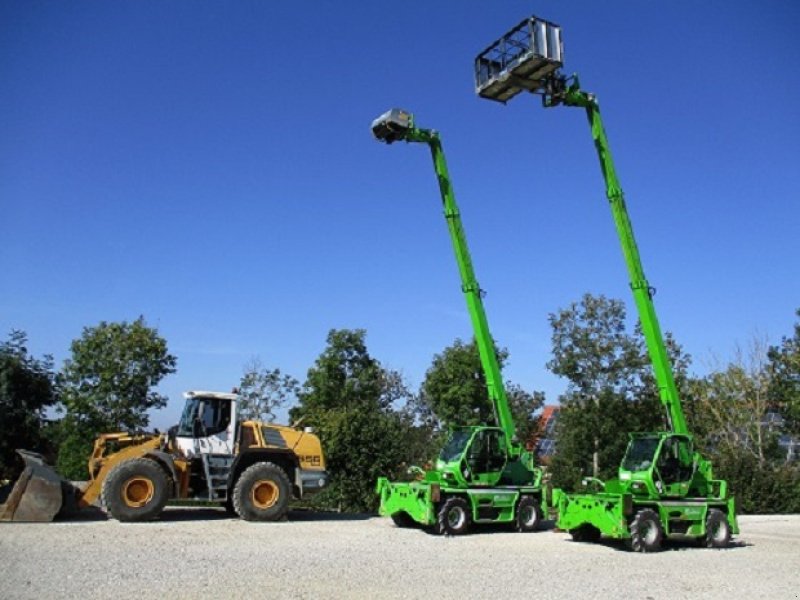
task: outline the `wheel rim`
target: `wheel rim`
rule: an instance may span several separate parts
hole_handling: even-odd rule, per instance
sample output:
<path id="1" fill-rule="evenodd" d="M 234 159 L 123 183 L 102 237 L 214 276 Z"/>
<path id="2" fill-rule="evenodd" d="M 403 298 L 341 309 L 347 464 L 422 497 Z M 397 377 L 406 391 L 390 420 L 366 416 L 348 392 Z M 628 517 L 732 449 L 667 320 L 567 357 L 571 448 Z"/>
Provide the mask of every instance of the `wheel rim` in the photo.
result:
<path id="1" fill-rule="evenodd" d="M 466 515 L 462 507 L 452 507 L 447 514 L 447 520 L 449 527 L 453 529 L 457 529 L 461 527 L 465 521 Z"/>
<path id="2" fill-rule="evenodd" d="M 535 507 L 530 505 L 525 505 L 520 510 L 520 516 L 522 524 L 529 527 L 535 524 L 536 520 L 536 512 Z"/>
<path id="3" fill-rule="evenodd" d="M 122 499 L 127 506 L 133 508 L 139 508 L 144 506 L 151 501 L 154 495 L 155 487 L 153 483 L 149 478 L 138 476 L 129 479 L 123 484 L 122 491 Z"/>
<path id="4" fill-rule="evenodd" d="M 714 542 L 719 543 L 724 541 L 726 537 L 727 533 L 727 524 L 723 521 L 718 521 L 712 524 L 710 535 L 711 533 L 711 538 Z"/>
<path id="5" fill-rule="evenodd" d="M 280 496 L 280 491 L 277 485 L 272 480 L 259 480 L 252 486 L 251 496 L 253 504 L 260 509 L 266 509 L 275 505 Z"/>
<path id="6" fill-rule="evenodd" d="M 658 535 L 658 529 L 656 525 L 653 521 L 645 521 L 642 528 L 643 530 L 642 537 L 647 546 L 653 545 L 657 541 Z"/>

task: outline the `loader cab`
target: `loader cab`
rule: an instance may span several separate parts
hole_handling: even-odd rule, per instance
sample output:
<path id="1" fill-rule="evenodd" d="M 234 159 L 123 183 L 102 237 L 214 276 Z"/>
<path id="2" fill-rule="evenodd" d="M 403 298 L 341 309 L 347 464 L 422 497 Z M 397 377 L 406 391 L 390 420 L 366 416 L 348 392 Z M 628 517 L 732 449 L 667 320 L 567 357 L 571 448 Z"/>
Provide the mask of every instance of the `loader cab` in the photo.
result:
<path id="1" fill-rule="evenodd" d="M 693 443 L 690 436 L 670 433 L 647 433 L 645 434 L 632 434 L 619 471 L 619 480 L 629 482 L 633 493 L 645 494 L 656 497 L 686 497 L 697 467 L 694 457 Z"/>
<path id="2" fill-rule="evenodd" d="M 176 434 L 176 443 L 182 452 L 189 458 L 204 454 L 215 455 L 232 455 L 235 441 L 236 421 L 236 402 L 238 397 L 234 394 L 227 394 L 212 392 L 188 392 L 184 395 L 186 400 Z"/>
<path id="3" fill-rule="evenodd" d="M 478 426 L 480 427 L 464 427 L 451 429 L 447 441 L 440 454 L 438 462 L 438 469 L 469 485 L 478 486 L 492 486 L 497 484 L 507 463 L 505 433 L 499 428 Z"/>

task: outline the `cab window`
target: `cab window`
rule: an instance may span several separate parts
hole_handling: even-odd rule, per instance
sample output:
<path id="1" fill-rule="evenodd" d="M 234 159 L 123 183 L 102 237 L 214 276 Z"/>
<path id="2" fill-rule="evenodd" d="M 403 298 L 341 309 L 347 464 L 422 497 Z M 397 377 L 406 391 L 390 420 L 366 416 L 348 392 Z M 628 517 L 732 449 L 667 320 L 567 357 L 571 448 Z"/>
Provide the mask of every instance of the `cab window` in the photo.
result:
<path id="1" fill-rule="evenodd" d="M 490 472 L 501 469 L 505 464 L 505 440 L 502 432 L 495 430 L 482 430 L 475 435 L 470 446 L 469 459 L 472 468 L 475 472 L 480 473 Z"/>
<path id="2" fill-rule="evenodd" d="M 211 436 L 225 431 L 230 423 L 231 417 L 231 402 L 226 400 L 211 398 L 192 398 L 186 405 L 179 425 L 178 434 L 197 438 Z"/>
<path id="3" fill-rule="evenodd" d="M 216 399 L 205 399 L 201 418 L 205 436 L 214 435 L 225 431 L 230 422 L 230 414 L 231 404 L 229 401 Z"/>
<path id="4" fill-rule="evenodd" d="M 693 467 L 692 466 L 693 455 L 691 443 L 688 440 L 676 437 L 671 437 L 664 440 L 658 460 L 658 469 L 662 479 L 665 484 L 671 484 L 689 480 L 692 476 Z"/>

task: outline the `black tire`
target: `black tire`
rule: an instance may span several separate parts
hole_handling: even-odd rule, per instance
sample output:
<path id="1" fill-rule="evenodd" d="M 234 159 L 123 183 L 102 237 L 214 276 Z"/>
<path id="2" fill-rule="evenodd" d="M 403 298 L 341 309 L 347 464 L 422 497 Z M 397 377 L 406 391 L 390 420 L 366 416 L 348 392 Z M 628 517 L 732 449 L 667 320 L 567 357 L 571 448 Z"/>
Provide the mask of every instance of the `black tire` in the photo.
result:
<path id="1" fill-rule="evenodd" d="M 462 498 L 458 497 L 451 497 L 443 503 L 438 513 L 436 529 L 437 533 L 445 535 L 460 535 L 466 533 L 469 529 L 471 522 L 470 510 L 468 502 Z"/>
<path id="2" fill-rule="evenodd" d="M 541 513 L 539 503 L 534 499 L 528 496 L 524 496 L 520 498 L 517 506 L 515 518 L 515 529 L 519 532 L 532 532 L 536 530 L 540 523 Z"/>
<path id="3" fill-rule="evenodd" d="M 112 517 L 122 522 L 144 521 L 153 519 L 160 515 L 171 494 L 168 476 L 162 468 L 155 461 L 144 458 L 125 460 L 114 467 L 106 478 L 102 488 L 102 502 Z"/>
<path id="4" fill-rule="evenodd" d="M 706 533 L 703 539 L 705 546 L 709 548 L 724 548 L 728 546 L 731 538 L 731 530 L 726 515 L 718 509 L 709 509 L 705 523 L 706 529 Z"/>
<path id="5" fill-rule="evenodd" d="M 288 511 L 291 494 L 291 485 L 285 472 L 275 464 L 268 462 L 260 462 L 252 465 L 242 472 L 235 485 L 233 492 L 233 506 L 236 513 L 242 518 L 249 521 L 276 521 L 282 519 Z"/>
<path id="6" fill-rule="evenodd" d="M 597 527 L 590 525 L 583 525 L 580 527 L 569 531 L 572 537 L 573 541 L 578 542 L 598 543 L 601 538 L 601 532 Z"/>
<path id="7" fill-rule="evenodd" d="M 227 514 L 232 517 L 237 517 L 239 516 L 234 507 L 232 498 L 229 496 L 226 500 L 224 504 L 225 509 Z"/>
<path id="8" fill-rule="evenodd" d="M 393 514 L 390 517 L 396 527 L 403 528 L 409 528 L 414 526 L 415 522 L 409 514 L 405 512 L 401 511 Z"/>
<path id="9" fill-rule="evenodd" d="M 655 552 L 660 550 L 663 537 L 663 528 L 659 517 L 657 513 L 650 509 L 641 509 L 636 515 L 630 525 L 630 529 L 631 537 L 629 541 L 630 548 L 634 551 L 641 552 Z"/>

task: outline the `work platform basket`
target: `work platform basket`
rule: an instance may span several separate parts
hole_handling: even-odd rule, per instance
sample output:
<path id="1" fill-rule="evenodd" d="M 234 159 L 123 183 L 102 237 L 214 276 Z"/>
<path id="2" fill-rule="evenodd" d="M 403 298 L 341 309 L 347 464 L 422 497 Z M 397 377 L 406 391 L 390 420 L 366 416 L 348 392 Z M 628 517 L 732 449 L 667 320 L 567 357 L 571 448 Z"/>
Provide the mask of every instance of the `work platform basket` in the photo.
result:
<path id="1" fill-rule="evenodd" d="M 482 97 L 504 103 L 522 91 L 537 93 L 545 91 L 547 78 L 562 66 L 563 58 L 563 50 L 560 26 L 533 16 L 524 20 L 479 54 L 475 60 L 475 74 L 476 92 Z"/>

